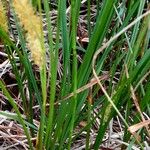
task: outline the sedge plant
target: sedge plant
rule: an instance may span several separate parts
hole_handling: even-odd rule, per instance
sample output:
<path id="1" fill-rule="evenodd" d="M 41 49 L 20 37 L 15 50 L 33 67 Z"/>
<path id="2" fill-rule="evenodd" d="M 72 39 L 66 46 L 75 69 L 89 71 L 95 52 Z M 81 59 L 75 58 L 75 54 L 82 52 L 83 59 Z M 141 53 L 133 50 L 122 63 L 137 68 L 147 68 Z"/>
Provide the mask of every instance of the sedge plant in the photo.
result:
<path id="1" fill-rule="evenodd" d="M 77 0 L 60 0 L 52 2 L 47 0 L 12 0 L 6 3 L 2 0 L 0 0 L 0 42 L 4 45 L 4 49 L 11 66 L 11 70 L 14 75 L 19 95 L 19 101 L 21 101 L 21 108 L 12 94 L 3 75 L 0 81 L 0 93 L 10 105 L 11 109 L 14 113 L 6 111 L 2 108 L 0 114 L 20 125 L 24 132 L 26 139 L 26 148 L 40 150 L 44 149 L 49 150 L 57 150 L 72 149 L 76 144 L 79 139 L 83 140 L 85 150 L 93 149 L 97 150 L 104 147 L 104 139 L 106 134 L 111 131 L 108 142 L 108 149 L 111 145 L 111 136 L 115 131 L 108 128 L 112 122 L 118 120 L 121 136 L 119 145 L 121 149 L 130 149 L 136 147 L 143 150 L 150 134 L 149 127 L 150 104 L 149 95 L 150 86 L 149 81 L 150 56 L 149 41 L 149 31 L 150 21 L 149 2 L 139 0 L 125 1 L 116 0 L 112 1 L 108 0 L 102 1 L 98 0 L 95 2 L 89 0 L 85 1 Z M 12 31 L 12 26 L 9 18 L 6 12 L 10 12 L 15 24 L 19 45 L 9 36 Z M 82 42 L 83 38 L 79 32 L 80 27 L 83 23 L 86 31 L 86 47 Z M 138 128 L 134 133 L 129 126 L 143 124 L 140 129 Z M 81 24 L 82 16 L 82 6 L 86 8 L 85 14 L 86 18 Z M 62 67 L 62 74 L 59 76 L 59 68 L 60 63 Z M 53 22 L 53 10 L 56 14 L 56 18 Z M 94 136 L 92 141 L 92 136 L 91 131 L 94 131 Z M 93 128 L 98 121 L 97 129 Z M 96 11 L 93 18 L 93 13 L 96 9 Z M 16 54 L 18 59 L 13 55 Z M 78 58 L 82 58 L 80 62 Z"/>

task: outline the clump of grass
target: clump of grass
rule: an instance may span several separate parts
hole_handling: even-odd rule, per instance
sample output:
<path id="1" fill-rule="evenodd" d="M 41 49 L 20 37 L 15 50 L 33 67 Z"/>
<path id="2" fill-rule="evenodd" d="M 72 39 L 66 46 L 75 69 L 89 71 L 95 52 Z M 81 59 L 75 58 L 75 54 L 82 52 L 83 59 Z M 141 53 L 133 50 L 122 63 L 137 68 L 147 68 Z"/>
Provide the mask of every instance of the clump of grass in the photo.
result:
<path id="1" fill-rule="evenodd" d="M 8 33 L 8 27 L 5 27 L 7 21 L 4 9 L 0 4 L 0 15 L 4 23 L 0 27 L 0 37 L 4 42 L 6 56 L 11 67 L 11 71 L 15 78 L 15 89 L 20 94 L 13 95 L 12 90 L 6 81 L 7 77 L 2 76 L 0 83 L 0 93 L 3 97 L 11 106 L 11 109 L 16 113 L 5 112 L 3 108 L 0 114 L 14 121 L 14 124 L 22 125 L 26 141 L 22 138 L 21 145 L 27 149 L 47 150 L 52 149 L 69 149 L 78 148 L 78 142 L 83 141 L 81 146 L 87 150 L 92 149 L 97 150 L 101 148 L 113 148 L 120 147 L 120 149 L 143 149 L 147 146 L 149 135 L 149 116 L 150 112 L 149 107 L 149 92 L 150 88 L 149 79 L 150 56 L 149 43 L 149 16 L 150 12 L 147 2 L 138 0 L 125 2 L 117 0 L 113 1 L 107 0 L 103 2 L 99 1 L 95 4 L 89 0 L 87 1 L 88 9 L 84 12 L 81 8 L 86 6 L 84 1 L 72 0 L 70 4 L 65 0 L 58 0 L 52 8 L 48 0 L 43 1 L 13 0 L 9 4 L 12 15 L 15 23 L 19 41 L 19 46 L 7 34 L 12 31 L 11 21 Z M 54 35 L 51 12 L 51 8 L 55 9 L 57 15 L 55 27 L 56 29 Z M 58 60 L 63 67 L 63 73 L 61 79 L 58 75 Z M 81 25 L 84 25 L 83 29 L 86 34 L 79 33 Z M 30 50 L 34 63 L 30 60 L 28 48 Z M 138 127 L 132 132 L 132 127 Z M 83 61 L 78 61 L 79 56 Z M 83 41 L 86 41 L 86 46 L 84 45 Z M 46 35 L 44 36 L 45 30 L 46 28 Z M 34 64 L 38 65 L 35 68 Z"/>

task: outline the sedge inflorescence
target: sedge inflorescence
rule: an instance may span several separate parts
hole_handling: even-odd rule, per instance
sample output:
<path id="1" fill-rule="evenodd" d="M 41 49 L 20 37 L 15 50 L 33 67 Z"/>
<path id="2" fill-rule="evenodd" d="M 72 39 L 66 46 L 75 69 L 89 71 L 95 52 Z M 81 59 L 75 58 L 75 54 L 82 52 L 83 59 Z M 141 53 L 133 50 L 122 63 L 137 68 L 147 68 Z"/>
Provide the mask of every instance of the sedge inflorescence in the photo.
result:
<path id="1" fill-rule="evenodd" d="M 0 0 L 0 27 L 6 32 L 8 32 L 8 24 L 6 14 L 2 1 Z"/>
<path id="2" fill-rule="evenodd" d="M 31 55 L 34 62 L 34 63 L 40 67 L 43 65 L 45 59 L 44 58 L 44 52 L 42 44 L 42 22 L 40 17 L 36 15 L 34 10 L 32 6 L 28 0 L 13 0 L 13 4 L 14 10 L 19 19 L 20 23 L 26 32 L 25 36 L 26 36 L 27 45 L 30 51 L 31 51 Z"/>

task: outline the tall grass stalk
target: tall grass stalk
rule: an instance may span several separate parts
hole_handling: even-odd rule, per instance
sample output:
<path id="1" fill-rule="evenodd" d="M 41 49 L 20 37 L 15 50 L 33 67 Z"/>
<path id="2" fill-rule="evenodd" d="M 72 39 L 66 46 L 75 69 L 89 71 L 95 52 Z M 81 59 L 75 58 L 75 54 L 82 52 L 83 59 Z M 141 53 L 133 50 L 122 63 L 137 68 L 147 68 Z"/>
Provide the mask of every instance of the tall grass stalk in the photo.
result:
<path id="1" fill-rule="evenodd" d="M 72 87 L 74 94 L 73 98 L 72 99 L 72 116 L 70 124 L 70 132 L 69 139 L 68 150 L 71 149 L 71 144 L 73 133 L 75 118 L 76 111 L 77 101 L 77 94 L 75 93 L 77 89 L 77 59 L 76 44 L 76 37 L 77 25 L 75 21 L 76 19 L 76 14 L 77 2 L 74 0 L 72 0 L 71 3 L 71 48 L 73 56 L 72 73 Z"/>
<path id="2" fill-rule="evenodd" d="M 54 114 L 54 105 L 56 90 L 57 73 L 58 56 L 59 46 L 59 41 L 60 29 L 59 31 L 60 25 L 60 8 L 61 8 L 60 4 L 60 0 L 58 2 L 58 9 L 57 24 L 56 41 L 56 45 L 54 50 L 52 49 L 50 49 L 50 66 L 51 64 L 50 69 L 51 67 L 50 73 L 51 77 L 50 82 L 50 97 L 49 102 L 50 104 L 48 118 L 47 123 L 47 127 L 46 131 L 45 140 L 46 148 L 48 149 L 52 143 L 49 141 L 52 141 L 52 136 L 50 136 L 52 133 L 53 122 Z"/>

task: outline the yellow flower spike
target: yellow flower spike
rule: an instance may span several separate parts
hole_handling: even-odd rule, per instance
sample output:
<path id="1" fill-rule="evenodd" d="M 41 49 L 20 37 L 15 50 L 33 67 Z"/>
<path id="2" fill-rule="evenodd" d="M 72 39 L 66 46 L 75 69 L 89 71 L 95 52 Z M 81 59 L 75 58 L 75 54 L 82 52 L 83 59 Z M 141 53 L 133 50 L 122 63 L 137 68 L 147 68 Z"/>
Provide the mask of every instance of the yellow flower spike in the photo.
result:
<path id="1" fill-rule="evenodd" d="M 2 27 L 5 32 L 8 32 L 8 24 L 6 14 L 2 1 L 0 0 L 0 27 Z"/>
<path id="2" fill-rule="evenodd" d="M 44 52 L 42 46 L 42 42 L 41 42 L 43 37 L 42 32 L 42 22 L 39 16 L 36 15 L 34 10 L 32 6 L 28 0 L 13 0 L 13 6 L 16 13 L 19 19 L 22 26 L 26 32 L 26 37 L 28 48 L 29 48 L 31 52 L 32 58 L 36 65 L 39 65 L 37 66 L 42 67 L 43 64 L 45 59 L 44 58 Z"/>

